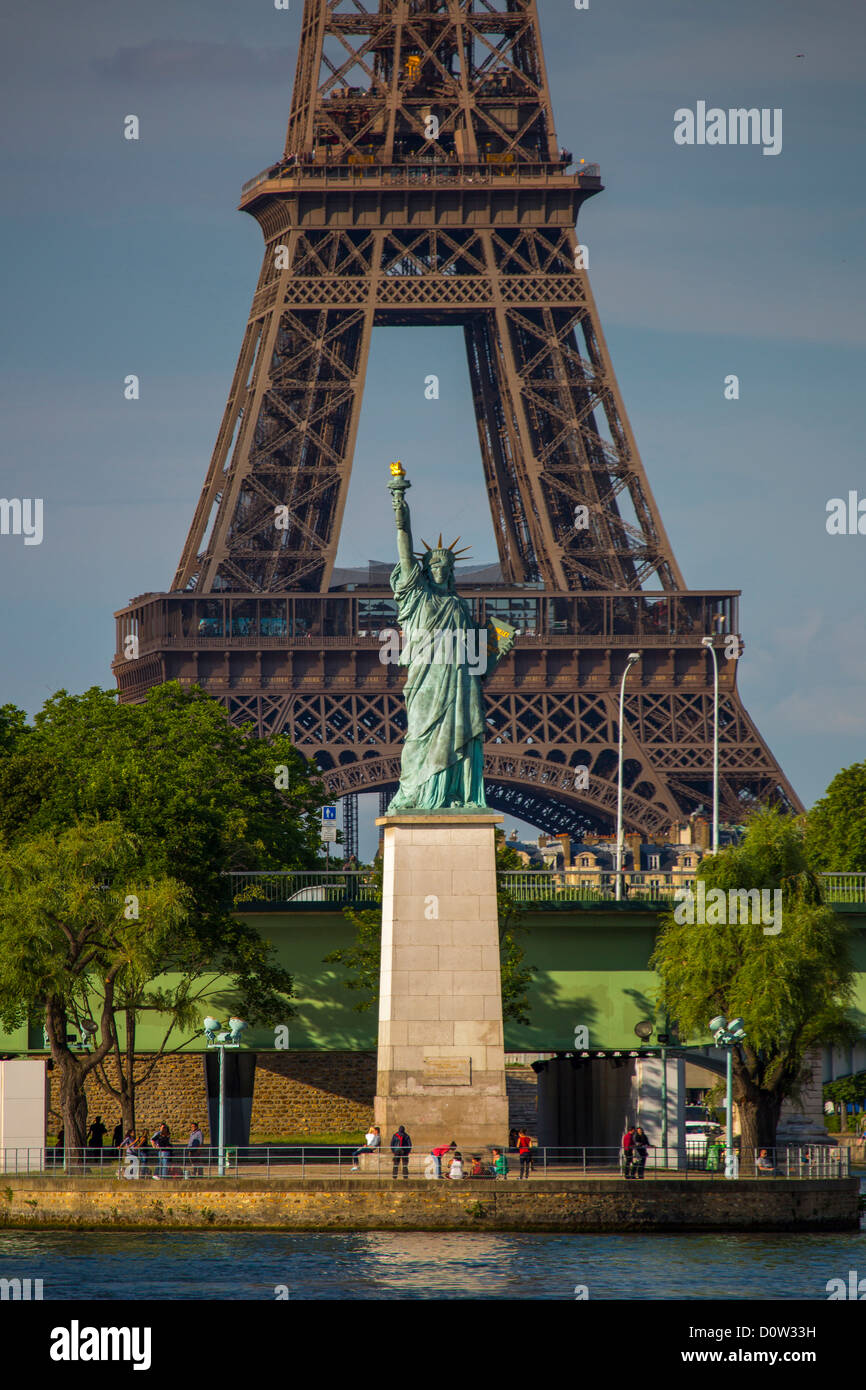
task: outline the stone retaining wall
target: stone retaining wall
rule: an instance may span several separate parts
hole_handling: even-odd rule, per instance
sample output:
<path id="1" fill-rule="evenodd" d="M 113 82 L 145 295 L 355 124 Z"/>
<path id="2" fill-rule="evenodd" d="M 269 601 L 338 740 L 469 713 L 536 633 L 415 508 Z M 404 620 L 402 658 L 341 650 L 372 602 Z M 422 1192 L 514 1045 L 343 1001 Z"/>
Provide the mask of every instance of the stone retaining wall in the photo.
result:
<path id="1" fill-rule="evenodd" d="M 832 1181 L 741 1180 L 737 1183 L 659 1180 L 639 1186 L 620 1179 L 529 1183 L 428 1182 L 415 1180 L 354 1183 L 313 1179 L 278 1183 L 195 1180 L 134 1183 L 118 1180 L 111 1184 L 91 1179 L 21 1178 L 4 1178 L 0 1190 L 0 1227 L 169 1228 L 260 1228 L 302 1230 L 485 1230 L 581 1232 L 604 1231 L 793 1231 L 858 1229 L 859 1182 L 855 1178 Z"/>
<path id="2" fill-rule="evenodd" d="M 279 1052 L 257 1052 L 251 1131 L 252 1135 L 339 1133 L 363 1131 L 372 1120 L 376 1075 L 376 1052 Z M 162 1057 L 148 1080 L 136 1089 L 136 1126 L 151 1133 L 164 1118 L 173 1136 L 185 1139 L 190 1121 L 198 1120 L 208 1141 L 209 1137 L 203 1053 Z M 120 1117 L 120 1103 L 107 1094 L 91 1073 L 86 1084 L 89 1123 L 100 1113 L 110 1132 Z M 48 1133 L 56 1135 L 60 1127 L 58 1073 L 49 1072 Z M 116 1085 L 115 1060 L 107 1058 L 106 1069 L 110 1080 Z M 143 1053 L 138 1059 L 137 1067 L 143 1071 L 149 1058 Z"/>

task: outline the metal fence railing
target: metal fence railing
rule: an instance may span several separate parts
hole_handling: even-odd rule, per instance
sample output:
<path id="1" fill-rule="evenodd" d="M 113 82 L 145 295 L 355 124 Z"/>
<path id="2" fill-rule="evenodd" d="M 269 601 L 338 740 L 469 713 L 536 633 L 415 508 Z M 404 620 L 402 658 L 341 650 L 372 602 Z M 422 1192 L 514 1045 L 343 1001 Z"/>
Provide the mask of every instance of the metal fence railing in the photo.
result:
<path id="1" fill-rule="evenodd" d="M 516 1149 L 500 1150 L 499 1170 L 504 1160 L 508 1173 L 496 1172 L 496 1157 L 491 1147 L 463 1147 L 463 1179 L 531 1178 L 537 1180 L 600 1178 L 715 1180 L 725 1178 L 725 1164 L 718 1146 L 688 1145 L 668 1148 L 650 1147 L 643 1163 L 638 1156 L 627 1162 L 619 1147 L 535 1147 L 522 1164 Z M 386 1146 L 369 1152 L 357 1146 L 272 1145 L 225 1148 L 224 1176 L 234 1179 L 377 1179 L 438 1177 L 437 1163 L 425 1149 L 413 1149 L 405 1163 Z M 7 1148 L 0 1151 L 0 1171 L 5 1175 L 63 1176 L 113 1179 L 209 1179 L 221 1176 L 218 1147 L 206 1144 L 193 1151 L 177 1145 L 168 1150 L 145 1149 L 122 1155 L 110 1148 L 69 1151 L 52 1148 Z M 782 1146 L 764 1151 L 736 1150 L 739 1178 L 838 1179 L 851 1176 L 851 1156 L 848 1147 L 823 1144 L 808 1146 Z M 440 1160 L 438 1169 L 447 1176 L 449 1156 Z"/>
<path id="2" fill-rule="evenodd" d="M 323 903 L 338 906 L 355 903 L 371 903 L 376 901 L 376 888 L 371 871 L 335 870 L 331 872 L 312 871 L 260 872 L 231 872 L 224 875 L 229 881 L 232 900 L 240 909 L 247 905 L 254 907 L 258 903 L 296 905 Z"/>
<path id="3" fill-rule="evenodd" d="M 324 903 L 339 906 L 358 902 L 371 903 L 377 899 L 372 871 L 335 869 L 331 871 L 230 872 L 226 874 L 232 899 L 238 906 L 262 904 L 298 905 Z M 526 904 L 565 904 L 569 902 L 608 902 L 615 899 L 615 872 L 599 869 L 568 868 L 554 871 L 536 870 L 506 871 L 500 875 L 500 882 L 518 902 Z M 669 904 L 678 890 L 694 883 L 694 874 L 654 870 L 639 873 L 626 870 L 623 875 L 623 899 L 625 903 Z M 825 900 L 829 903 L 866 903 L 866 873 L 829 873 L 821 876 Z"/>

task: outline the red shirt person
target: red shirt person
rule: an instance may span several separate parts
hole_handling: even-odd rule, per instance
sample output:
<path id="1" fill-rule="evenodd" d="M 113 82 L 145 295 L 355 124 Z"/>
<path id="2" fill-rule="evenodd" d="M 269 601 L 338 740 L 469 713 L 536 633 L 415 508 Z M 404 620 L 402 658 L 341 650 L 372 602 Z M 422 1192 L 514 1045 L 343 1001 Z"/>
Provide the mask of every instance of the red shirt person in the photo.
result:
<path id="1" fill-rule="evenodd" d="M 457 1151 L 457 1146 L 456 1141 L 452 1140 L 448 1145 L 437 1146 L 430 1151 L 436 1163 L 436 1174 L 437 1178 L 441 1178 L 442 1174 L 442 1158 L 452 1152 Z"/>
<path id="2" fill-rule="evenodd" d="M 633 1176 L 632 1171 L 632 1164 L 635 1154 L 635 1142 L 634 1138 L 635 1130 L 635 1125 L 630 1125 L 623 1135 L 621 1143 L 623 1160 L 624 1177 L 629 1178 Z"/>

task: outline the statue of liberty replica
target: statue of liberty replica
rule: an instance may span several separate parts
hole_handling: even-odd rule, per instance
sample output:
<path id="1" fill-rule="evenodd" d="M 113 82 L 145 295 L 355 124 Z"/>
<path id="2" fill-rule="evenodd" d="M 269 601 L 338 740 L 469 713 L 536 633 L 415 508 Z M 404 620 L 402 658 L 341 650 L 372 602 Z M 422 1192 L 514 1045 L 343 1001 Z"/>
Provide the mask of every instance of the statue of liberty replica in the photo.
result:
<path id="1" fill-rule="evenodd" d="M 391 578 L 403 640 L 394 635 L 389 656 L 408 668 L 405 690 L 407 717 L 399 790 L 378 825 L 383 827 L 381 962 L 375 1120 L 384 1133 L 405 1124 L 418 1149 L 440 1142 L 442 1132 L 460 1132 L 474 1146 L 505 1144 L 509 1120 L 505 1077 L 495 839 L 504 817 L 486 808 L 483 778 L 484 706 L 482 683 L 514 644 L 514 630 L 505 624 L 480 626 L 469 603 L 455 591 L 456 541 L 414 553 L 406 493 L 410 483 L 400 463 L 394 463 L 390 483 L 397 527 L 399 559 Z"/>
<path id="2" fill-rule="evenodd" d="M 390 578 L 403 637 L 400 664 L 409 668 L 405 689 L 407 731 L 403 747 L 399 790 L 388 808 L 388 814 L 409 811 L 482 811 L 487 809 L 483 780 L 484 702 L 481 684 L 514 645 L 514 630 L 504 625 L 478 627 L 469 604 L 455 590 L 456 539 L 449 547 L 427 545 L 419 556 L 414 553 L 409 509 L 405 495 L 410 483 L 400 463 L 393 463 L 390 487 L 396 519 L 399 561 Z"/>

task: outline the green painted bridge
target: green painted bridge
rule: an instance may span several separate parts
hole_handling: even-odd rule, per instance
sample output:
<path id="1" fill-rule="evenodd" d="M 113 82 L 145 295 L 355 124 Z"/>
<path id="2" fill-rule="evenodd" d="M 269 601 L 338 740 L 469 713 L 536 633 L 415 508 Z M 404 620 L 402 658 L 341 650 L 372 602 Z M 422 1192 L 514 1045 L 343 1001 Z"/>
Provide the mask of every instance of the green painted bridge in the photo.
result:
<path id="1" fill-rule="evenodd" d="M 530 991 L 530 1025 L 505 1024 L 506 1049 L 511 1052 L 548 1052 L 573 1050 L 575 1026 L 587 1026 L 591 1049 L 635 1049 L 634 1024 L 653 1015 L 657 978 L 649 966 L 661 914 L 669 908 L 675 888 L 670 882 L 647 885 L 621 902 L 614 901 L 612 884 L 577 880 L 570 870 L 557 874 L 528 873 L 509 876 L 510 888 L 525 906 L 521 939 L 527 962 L 538 969 Z M 295 1017 L 286 1020 L 280 1045 L 296 1050 L 371 1050 L 377 1046 L 377 1010 L 357 1013 L 358 993 L 346 989 L 347 973 L 341 966 L 324 964 L 325 955 L 353 944 L 355 933 L 342 908 L 351 903 L 359 907 L 374 904 L 374 890 L 369 874 L 344 875 L 336 871 L 331 874 L 231 875 L 231 890 L 240 916 L 252 924 L 274 945 L 281 963 L 295 976 Z M 866 875 L 827 875 L 826 898 L 850 921 L 858 980 L 855 1004 L 866 1034 Z M 0 1046 L 7 1054 L 43 1050 L 41 1021 L 2 1038 Z M 163 1032 L 144 1018 L 138 1029 L 137 1046 L 143 1053 L 155 1048 Z M 274 1049 L 275 1030 L 256 1028 L 245 1034 L 244 1044 L 255 1049 Z M 231 997 L 216 987 L 208 1006 L 220 1017 L 231 1011 Z M 184 1050 L 204 1049 L 205 1039 L 192 1037 Z"/>
<path id="2" fill-rule="evenodd" d="M 669 904 L 649 901 L 568 900 L 559 894 L 526 902 L 521 939 L 527 963 L 538 968 L 530 992 L 530 1025 L 505 1024 L 505 1043 L 508 1052 L 537 1052 L 573 1050 L 575 1026 L 587 1026 L 591 1049 L 635 1049 L 634 1024 L 653 1015 L 657 976 L 649 967 L 662 913 Z M 263 903 L 260 909 L 243 913 L 272 943 L 295 978 L 297 1018 L 288 1021 L 291 1047 L 316 1049 L 375 1048 L 377 1032 L 377 1010 L 360 1014 L 353 1008 L 361 996 L 345 988 L 347 973 L 339 966 L 322 964 L 324 955 L 354 942 L 354 929 L 336 903 L 297 901 L 287 904 Z M 866 902 L 834 904 L 851 923 L 858 983 L 855 1005 L 866 1029 Z M 253 1046 L 268 1046 L 266 1035 L 258 1030 L 245 1036 Z"/>

